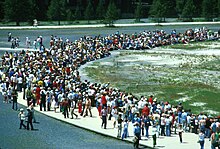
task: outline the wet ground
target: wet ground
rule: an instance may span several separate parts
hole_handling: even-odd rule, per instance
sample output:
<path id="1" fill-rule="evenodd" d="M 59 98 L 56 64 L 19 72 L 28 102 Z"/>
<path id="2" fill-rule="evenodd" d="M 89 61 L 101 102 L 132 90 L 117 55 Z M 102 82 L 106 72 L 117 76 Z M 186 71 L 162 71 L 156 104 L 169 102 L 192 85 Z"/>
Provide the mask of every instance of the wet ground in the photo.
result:
<path id="1" fill-rule="evenodd" d="M 144 31 L 148 31 L 163 30 L 169 33 L 174 29 L 176 29 L 177 33 L 182 33 L 186 31 L 188 29 L 202 28 L 204 26 L 214 31 L 218 31 L 220 26 L 216 25 L 170 25 L 166 26 L 148 26 L 128 27 L 116 27 L 112 28 L 108 27 L 102 28 L 84 28 L 64 29 L 36 29 L 16 30 L 0 30 L 0 47 L 5 47 L 10 48 L 10 44 L 11 43 L 7 42 L 7 38 L 8 32 L 11 32 L 13 37 L 19 37 L 20 41 L 20 47 L 25 47 L 25 41 L 26 37 L 30 37 L 28 38 L 33 42 L 38 36 L 42 36 L 43 38 L 44 45 L 49 48 L 49 44 L 50 36 L 53 35 L 58 37 L 62 37 L 64 41 L 66 39 L 64 38 L 69 38 L 71 42 L 72 41 L 79 39 L 80 37 L 87 36 L 92 36 L 94 37 L 99 35 L 104 36 L 105 36 L 116 33 L 118 31 L 120 32 L 118 33 L 131 34 L 138 33 Z"/>
<path id="2" fill-rule="evenodd" d="M 35 112 L 36 119 L 38 123 L 33 123 L 34 127 L 33 131 L 23 129 L 19 129 L 19 120 L 17 114 L 20 112 L 11 109 L 11 104 L 6 104 L 2 102 L 2 97 L 0 94 L 0 122 L 1 120 L 0 129 L 0 149 L 60 149 L 109 149 L 131 149 L 133 148 L 132 144 L 128 143 L 115 139 L 114 139 L 93 133 L 79 128 L 48 117 L 42 114 Z M 19 104 L 19 108 L 26 108 L 20 105 Z"/>

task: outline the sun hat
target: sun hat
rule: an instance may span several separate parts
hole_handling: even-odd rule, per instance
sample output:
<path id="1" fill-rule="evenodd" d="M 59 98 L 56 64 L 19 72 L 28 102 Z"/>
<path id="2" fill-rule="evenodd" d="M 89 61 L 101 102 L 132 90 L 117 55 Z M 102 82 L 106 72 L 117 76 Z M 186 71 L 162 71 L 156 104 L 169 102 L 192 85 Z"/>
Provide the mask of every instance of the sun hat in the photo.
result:
<path id="1" fill-rule="evenodd" d="M 22 109 L 21 107 L 20 111 L 24 111 L 23 107 Z"/>

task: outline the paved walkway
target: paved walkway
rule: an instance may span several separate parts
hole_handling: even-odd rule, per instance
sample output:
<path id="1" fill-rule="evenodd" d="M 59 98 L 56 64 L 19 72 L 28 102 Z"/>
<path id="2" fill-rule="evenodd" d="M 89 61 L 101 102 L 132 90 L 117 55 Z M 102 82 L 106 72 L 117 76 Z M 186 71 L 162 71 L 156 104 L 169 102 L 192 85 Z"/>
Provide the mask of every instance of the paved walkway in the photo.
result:
<path id="1" fill-rule="evenodd" d="M 79 115 L 78 119 L 65 119 L 63 115 L 60 112 L 56 113 L 53 111 L 48 111 L 44 112 L 39 110 L 39 106 L 35 107 L 35 111 L 37 111 L 48 116 L 61 121 L 64 122 L 68 123 L 81 128 L 85 129 L 107 136 L 115 138 L 117 138 L 117 129 L 113 129 L 113 121 L 108 121 L 107 124 L 107 129 L 103 129 L 102 130 L 101 125 L 102 119 L 98 116 L 98 112 L 96 108 L 92 108 L 93 117 L 87 117 L 84 118 L 80 116 Z M 195 149 L 200 148 L 199 144 L 197 143 L 198 137 L 199 136 L 191 133 L 183 133 L 183 143 L 180 143 L 179 140 L 178 136 L 173 134 L 172 135 L 171 137 L 164 137 L 160 136 L 157 140 L 157 143 L 156 148 L 161 149 L 189 149 L 187 148 Z M 43 26 L 35 27 L 36 29 L 41 28 L 69 28 L 90 27 L 104 27 L 104 25 L 88 25 L 90 26 L 84 25 L 79 25 L 81 26 L 74 25 L 76 26 Z M 174 22 L 176 23 L 160 23 L 160 25 L 172 25 L 193 24 L 220 24 L 220 22 L 184 22 L 178 23 Z M 144 137 L 140 140 L 140 144 L 146 147 L 151 148 L 153 147 L 153 140 L 151 136 L 148 140 Z M 129 137 L 123 141 L 127 141 L 132 142 L 133 136 L 133 126 L 131 122 L 129 125 Z M 24 27 L 0 27 L 0 29 L 33 29 L 35 28 L 31 26 L 28 26 Z M 19 103 L 26 106 L 26 100 L 23 100 L 22 95 L 22 93 L 19 93 L 18 102 Z M 133 26 L 140 26 L 155 25 L 159 25 L 156 23 L 141 23 L 139 24 L 130 24 Z M 205 149 L 211 148 L 210 147 L 210 142 L 207 138 L 205 141 Z M 117 26 L 129 26 L 129 24 L 114 24 Z M 9 50 L 9 48 L 1 48 L 0 50 Z M 151 135 L 151 127 L 149 131 Z"/>
<path id="2" fill-rule="evenodd" d="M 52 26 L 39 26 L 35 27 L 31 26 L 0 26 L 0 29 L 17 29 L 46 29 L 63 28 L 87 28 L 102 27 L 106 27 L 106 25 L 104 24 L 96 24 L 92 25 L 93 24 L 89 25 L 68 25 Z M 117 27 L 132 26 L 151 26 L 160 25 L 164 26 L 169 25 L 203 25 L 207 24 L 218 25 L 220 24 L 220 22 L 171 22 L 167 23 L 136 23 L 121 23 L 115 24 L 113 25 Z"/>
<path id="3" fill-rule="evenodd" d="M 101 128 L 101 124 L 102 120 L 101 119 L 98 115 L 98 110 L 94 107 L 93 106 L 92 111 L 93 117 L 85 117 L 85 118 L 80 116 L 76 119 L 68 119 L 70 118 L 65 119 L 63 115 L 59 112 L 55 113 L 54 111 L 40 111 L 39 106 L 35 106 L 35 111 L 37 111 L 48 116 L 53 118 L 70 124 L 96 133 L 115 138 L 117 138 L 117 129 L 113 129 L 113 120 L 108 120 L 107 125 L 107 129 L 105 129 Z M 160 136 L 157 140 L 157 144 L 156 148 L 161 149 L 185 149 L 189 148 L 194 149 L 199 149 L 199 144 L 197 143 L 198 137 L 197 135 L 190 133 L 183 133 L 183 143 L 180 143 L 179 140 L 178 136 L 173 134 L 172 135 L 171 137 L 164 137 Z M 139 143 L 147 148 L 152 148 L 153 146 L 153 140 L 151 136 L 150 137 L 147 141 L 146 137 L 142 137 L 142 141 L 141 139 Z M 123 141 L 127 141 L 132 142 L 133 136 L 133 127 L 132 123 L 129 123 L 129 137 Z M 26 100 L 23 100 L 23 94 L 19 92 L 18 97 L 18 103 L 19 103 L 26 106 L 27 103 Z M 210 142 L 207 138 L 205 141 L 205 149 L 211 148 L 210 147 Z M 77 109 L 75 109 L 76 114 L 77 113 Z M 37 116 L 36 119 L 37 121 Z"/>

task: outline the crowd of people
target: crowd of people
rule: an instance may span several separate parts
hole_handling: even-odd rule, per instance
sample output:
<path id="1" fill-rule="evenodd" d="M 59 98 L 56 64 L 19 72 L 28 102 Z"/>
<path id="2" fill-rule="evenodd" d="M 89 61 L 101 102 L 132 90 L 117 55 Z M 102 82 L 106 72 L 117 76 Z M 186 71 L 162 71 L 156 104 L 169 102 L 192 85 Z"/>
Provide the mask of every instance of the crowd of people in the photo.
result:
<path id="1" fill-rule="evenodd" d="M 182 43 L 185 44 L 190 42 L 210 40 L 219 40 L 220 36 L 220 30 L 217 32 L 212 32 L 205 27 L 196 30 L 190 29 L 183 33 L 178 33 L 175 29 L 169 34 L 163 30 L 149 31 L 145 31 L 130 35 L 117 32 L 117 33 L 104 37 L 98 36 L 93 37 L 85 36 L 75 41 L 71 41 L 68 39 L 63 39 L 53 35 L 50 38 L 49 48 L 45 48 L 42 36 L 37 37 L 33 50 L 23 50 L 19 52 L 10 53 L 6 51 L 2 57 L 1 72 L 2 91 L 4 98 L 4 102 L 7 103 L 12 99 L 11 96 L 16 97 L 17 92 L 23 92 L 23 100 L 27 100 L 27 107 L 40 105 L 40 110 L 48 111 L 61 112 L 65 118 L 78 118 L 78 116 L 84 117 L 88 116 L 93 117 L 91 108 L 96 107 L 98 111 L 99 115 L 102 119 L 102 126 L 105 130 L 107 126 L 107 121 L 113 119 L 114 123 L 113 127 L 118 127 L 118 137 L 124 139 L 128 137 L 128 123 L 134 124 L 134 135 L 140 140 L 142 135 L 148 138 L 150 135 L 154 136 L 154 147 L 156 144 L 156 138 L 160 136 L 168 136 L 178 133 L 180 138 L 180 142 L 182 142 L 182 132 L 192 132 L 200 135 L 200 139 L 201 149 L 204 145 L 204 140 L 202 136 L 210 138 L 214 143 L 218 140 L 217 136 L 220 132 L 220 128 L 219 119 L 209 116 L 202 112 L 198 115 L 194 114 L 180 103 L 177 105 L 171 105 L 169 102 L 159 101 L 152 95 L 148 97 L 143 96 L 137 97 L 132 94 L 110 86 L 110 83 L 103 84 L 90 82 L 89 80 L 82 80 L 79 73 L 78 68 L 87 62 L 110 56 L 110 50 L 129 49 L 150 49 L 155 47 Z M 149 127 L 153 127 L 153 133 L 149 132 Z M 14 98 L 15 104 L 18 99 Z M 21 127 L 25 125 L 21 122 Z"/>

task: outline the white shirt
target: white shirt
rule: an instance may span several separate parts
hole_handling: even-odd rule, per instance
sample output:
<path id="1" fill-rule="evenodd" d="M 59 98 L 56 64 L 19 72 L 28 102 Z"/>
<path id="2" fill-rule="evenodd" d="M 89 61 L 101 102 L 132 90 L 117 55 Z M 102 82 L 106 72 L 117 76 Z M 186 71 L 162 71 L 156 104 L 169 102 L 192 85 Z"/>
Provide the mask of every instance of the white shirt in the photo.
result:
<path id="1" fill-rule="evenodd" d="M 22 77 L 20 77 L 16 80 L 18 80 L 18 84 L 22 84 L 23 80 Z"/>

